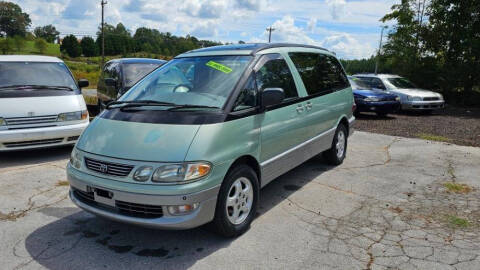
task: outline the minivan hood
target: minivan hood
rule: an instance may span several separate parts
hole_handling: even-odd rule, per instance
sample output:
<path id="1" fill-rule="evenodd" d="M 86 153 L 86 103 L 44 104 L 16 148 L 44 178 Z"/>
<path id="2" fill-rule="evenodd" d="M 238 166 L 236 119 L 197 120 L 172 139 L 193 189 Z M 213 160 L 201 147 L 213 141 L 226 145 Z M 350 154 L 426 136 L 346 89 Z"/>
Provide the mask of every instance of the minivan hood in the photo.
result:
<path id="1" fill-rule="evenodd" d="M 61 113 L 72 112 L 86 110 L 86 106 L 82 95 L 63 95 L 61 96 L 33 97 L 7 98 L 0 98 L 0 117 L 6 118 L 21 117 L 43 116 L 50 115 L 57 115 Z"/>
<path id="2" fill-rule="evenodd" d="M 390 90 L 391 92 L 398 93 L 410 96 L 427 97 L 437 97 L 441 95 L 437 93 L 432 91 L 421 89 L 415 88 L 411 88 L 413 89 L 394 89 Z"/>
<path id="3" fill-rule="evenodd" d="M 198 130 L 201 125 L 183 125 L 143 123 L 112 120 L 96 117 L 84 132 L 77 143 L 77 148 L 84 151 L 94 154 L 123 159 L 158 162 L 180 162 L 184 160 L 190 145 Z"/>

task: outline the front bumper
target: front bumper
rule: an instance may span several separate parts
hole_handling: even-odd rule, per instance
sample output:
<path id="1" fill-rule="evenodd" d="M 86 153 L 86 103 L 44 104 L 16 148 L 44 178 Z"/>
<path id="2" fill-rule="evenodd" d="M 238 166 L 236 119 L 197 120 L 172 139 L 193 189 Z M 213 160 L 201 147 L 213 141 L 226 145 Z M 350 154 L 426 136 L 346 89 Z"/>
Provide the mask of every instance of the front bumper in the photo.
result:
<path id="1" fill-rule="evenodd" d="M 369 112 L 388 113 L 392 113 L 397 111 L 400 107 L 400 102 L 398 101 L 381 101 L 377 102 L 361 102 L 357 103 L 357 111 L 360 112 Z"/>
<path id="2" fill-rule="evenodd" d="M 444 103 L 446 103 L 442 100 L 438 101 L 410 101 L 402 102 L 401 106 L 402 110 L 433 110 L 440 109 L 444 108 Z"/>
<path id="3" fill-rule="evenodd" d="M 67 177 L 71 187 L 69 195 L 72 201 L 79 207 L 90 213 L 113 220 L 125 223 L 147 227 L 162 229 L 188 229 L 200 226 L 209 222 L 214 218 L 217 197 L 219 190 L 219 186 L 198 192 L 189 194 L 169 195 L 144 194 L 118 190 L 109 188 L 96 184 L 106 180 L 92 181 L 95 177 L 71 168 L 69 163 L 67 167 Z M 147 218 L 130 215 L 129 213 L 121 212 L 117 206 L 119 202 L 124 204 L 143 205 L 146 207 L 161 207 L 163 214 L 159 217 Z M 198 202 L 198 207 L 191 212 L 185 215 L 171 215 L 168 210 L 168 206 L 177 205 L 194 204 Z M 87 200 L 77 195 L 76 190 L 86 192 L 99 189 L 111 193 L 112 197 L 105 202 L 105 198 L 99 198 L 98 191 L 94 191 L 95 195 L 94 201 Z"/>
<path id="4" fill-rule="evenodd" d="M 89 122 L 86 122 L 77 124 L 60 126 L 39 128 L 18 129 L 10 130 L 0 130 L 0 152 L 5 151 L 29 149 L 75 144 L 78 138 L 86 127 L 88 126 Z"/>

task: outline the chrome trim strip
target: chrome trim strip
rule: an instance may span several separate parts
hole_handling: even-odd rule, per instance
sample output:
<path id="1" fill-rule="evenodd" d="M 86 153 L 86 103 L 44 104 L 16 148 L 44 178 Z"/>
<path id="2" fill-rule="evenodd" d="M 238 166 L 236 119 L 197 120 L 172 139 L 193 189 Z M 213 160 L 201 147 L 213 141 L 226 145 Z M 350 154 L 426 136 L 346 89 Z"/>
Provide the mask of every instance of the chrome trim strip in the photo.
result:
<path id="1" fill-rule="evenodd" d="M 277 155 L 261 163 L 260 166 L 263 167 L 278 159 L 283 157 L 291 153 L 308 144 L 326 135 L 331 132 L 336 130 L 336 127 L 333 128 L 328 130 L 294 147 L 289 149 L 284 152 Z"/>

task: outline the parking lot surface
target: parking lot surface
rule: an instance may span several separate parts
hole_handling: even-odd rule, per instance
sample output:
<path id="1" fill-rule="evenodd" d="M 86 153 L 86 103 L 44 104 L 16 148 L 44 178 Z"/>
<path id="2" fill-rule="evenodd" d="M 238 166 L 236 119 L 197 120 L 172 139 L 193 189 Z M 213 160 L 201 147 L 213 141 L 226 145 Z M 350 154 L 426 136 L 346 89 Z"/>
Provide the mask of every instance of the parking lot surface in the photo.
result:
<path id="1" fill-rule="evenodd" d="M 350 139 L 347 158 L 342 166 L 332 167 L 324 165 L 321 159 L 313 159 L 274 181 L 262 190 L 260 208 L 250 230 L 236 239 L 223 239 L 203 227 L 186 231 L 162 231 L 135 227 L 97 218 L 75 207 L 67 197 L 68 185 L 66 181 L 65 168 L 71 148 L 67 148 L 0 154 L 0 236 L 1 242 L 0 259 L 2 269 L 270 269 L 478 269 L 480 265 L 480 148 L 468 147 L 361 132 L 356 132 Z"/>

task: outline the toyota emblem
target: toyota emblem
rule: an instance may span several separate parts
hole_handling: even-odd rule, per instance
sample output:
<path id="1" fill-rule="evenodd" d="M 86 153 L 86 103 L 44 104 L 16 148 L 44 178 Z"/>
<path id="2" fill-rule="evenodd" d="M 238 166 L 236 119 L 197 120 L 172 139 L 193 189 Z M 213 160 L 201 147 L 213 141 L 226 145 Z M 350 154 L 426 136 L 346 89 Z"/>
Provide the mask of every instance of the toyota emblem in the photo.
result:
<path id="1" fill-rule="evenodd" d="M 101 164 L 100 166 L 100 170 L 102 173 L 106 173 L 108 170 L 108 165 L 104 164 Z"/>

